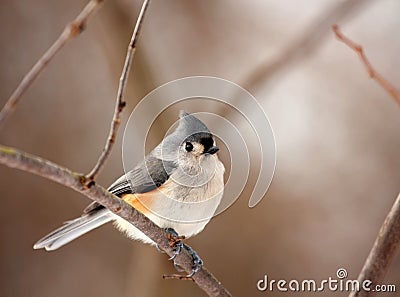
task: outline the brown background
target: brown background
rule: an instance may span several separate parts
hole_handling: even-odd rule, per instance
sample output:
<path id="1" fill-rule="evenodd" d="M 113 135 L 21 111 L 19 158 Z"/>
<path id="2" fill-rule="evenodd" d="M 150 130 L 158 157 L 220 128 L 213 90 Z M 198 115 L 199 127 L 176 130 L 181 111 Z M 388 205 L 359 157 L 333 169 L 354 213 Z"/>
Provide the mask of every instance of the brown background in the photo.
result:
<path id="1" fill-rule="evenodd" d="M 355 54 L 335 39 L 326 24 L 320 24 L 339 2 L 334 0 L 280 1 L 201 1 L 153 0 L 142 31 L 129 85 L 123 126 L 136 103 L 152 89 L 168 81 L 190 75 L 211 75 L 231 80 L 248 88 L 265 108 L 275 132 L 278 158 L 274 180 L 264 200 L 256 208 L 248 209 L 247 203 L 251 188 L 247 188 L 235 204 L 212 221 L 203 233 L 188 241 L 200 254 L 208 267 L 235 296 L 308 296 L 312 294 L 268 292 L 259 293 L 255 283 L 266 274 L 273 279 L 325 279 L 336 274 L 338 267 L 346 268 L 352 280 L 357 277 L 382 222 L 399 191 L 400 171 L 399 107 L 374 81 L 370 80 Z M 0 296 L 60 296 L 205 296 L 193 283 L 162 280 L 161 274 L 174 272 L 171 262 L 153 248 L 127 239 L 108 225 L 51 254 L 31 249 L 34 242 L 63 221 L 77 216 L 89 201 L 77 193 L 41 178 L 0 166 Z M 88 172 L 96 161 L 107 135 L 126 47 L 140 5 L 138 1 L 108 1 L 89 22 L 87 30 L 64 48 L 24 96 L 18 109 L 1 130 L 0 141 L 46 158 L 80 172 Z M 0 100 L 3 104 L 26 72 L 84 5 L 86 1 L 38 1 L 2 0 L 0 12 Z M 398 33 L 400 2 L 396 0 L 381 0 L 339 11 L 335 16 L 348 15 L 340 23 L 347 34 L 363 44 L 373 64 L 396 85 L 400 88 L 400 37 Z M 111 157 L 98 182 L 106 186 L 123 173 L 121 158 L 122 128 Z M 276 71 L 263 74 L 257 85 L 247 80 L 263 64 L 281 59 Z M 395 283 L 400 291 L 400 258 L 397 252 L 384 283 Z M 346 296 L 346 293 L 324 291 L 319 296 Z M 172 110 L 166 118 L 172 122 L 177 114 Z M 193 105 L 189 111 L 201 111 L 201 107 Z M 396 297 L 396 292 L 378 295 Z M 292 43 L 305 38 L 310 42 Z M 158 143 L 160 135 L 149 142 Z M 160 123 L 160 132 L 167 129 Z M 222 108 L 222 114 L 231 112 Z"/>

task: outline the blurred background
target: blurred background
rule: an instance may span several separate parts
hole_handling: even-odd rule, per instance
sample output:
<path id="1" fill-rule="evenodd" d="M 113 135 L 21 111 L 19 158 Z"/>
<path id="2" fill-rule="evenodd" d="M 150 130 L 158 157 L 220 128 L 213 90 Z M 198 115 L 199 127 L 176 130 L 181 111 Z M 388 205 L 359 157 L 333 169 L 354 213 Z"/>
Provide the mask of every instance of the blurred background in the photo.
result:
<path id="1" fill-rule="evenodd" d="M 355 53 L 334 38 L 329 26 L 337 22 L 346 34 L 364 46 L 368 57 L 382 75 L 400 88 L 400 37 L 398 33 L 400 4 L 397 0 L 364 1 L 306 0 L 301 2 L 292 0 L 213 1 L 152 0 L 144 23 L 128 86 L 123 121 L 112 155 L 98 180 L 101 185 L 107 186 L 123 173 L 121 153 L 123 128 L 131 111 L 144 95 L 166 82 L 191 75 L 210 75 L 230 80 L 248 89 L 257 99 L 268 115 L 276 137 L 277 163 L 274 179 L 266 196 L 254 209 L 247 206 L 257 168 L 252 168 L 249 185 L 233 206 L 213 219 L 202 233 L 187 242 L 201 255 L 206 265 L 235 296 L 308 296 L 312 293 L 258 292 L 255 284 L 266 274 L 273 279 L 325 279 L 336 276 L 337 269 L 342 267 L 348 270 L 348 279 L 356 279 L 386 215 L 399 192 L 400 176 L 400 108 L 367 74 Z M 76 217 L 90 201 L 72 190 L 30 174 L 0 166 L 0 236 L 0 296 L 60 296 L 205 296 L 192 282 L 161 279 L 162 273 L 175 273 L 172 262 L 153 248 L 127 239 L 108 224 L 55 252 L 33 251 L 33 243 L 66 220 Z M 88 172 L 95 163 L 104 145 L 112 116 L 119 78 L 129 39 L 142 2 L 134 0 L 109 1 L 90 19 L 86 31 L 67 45 L 55 58 L 24 96 L 17 110 L 1 129 L 0 142 L 46 158 L 79 172 Z M 0 14 L 0 102 L 2 106 L 24 75 L 86 3 L 81 0 L 58 1 L 40 0 L 28 3 L 20 0 L 2 0 Z M 155 145 L 176 118 L 178 109 L 170 108 L 155 124 L 150 144 Z M 393 261 L 383 283 L 400 285 L 400 253 Z M 232 111 L 224 105 L 207 105 L 207 110 L 228 117 Z M 323 291 L 318 296 L 348 296 L 347 292 Z M 204 111 L 204 104 L 191 104 L 188 112 Z M 398 293 L 382 293 L 381 296 L 398 296 Z"/>

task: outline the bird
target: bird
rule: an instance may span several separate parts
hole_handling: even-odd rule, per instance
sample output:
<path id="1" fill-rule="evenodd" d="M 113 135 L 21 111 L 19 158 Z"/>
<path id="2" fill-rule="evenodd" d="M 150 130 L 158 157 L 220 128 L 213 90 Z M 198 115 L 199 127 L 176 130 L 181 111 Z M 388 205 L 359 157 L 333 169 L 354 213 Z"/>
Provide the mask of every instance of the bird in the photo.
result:
<path id="1" fill-rule="evenodd" d="M 121 176 L 107 190 L 120 198 L 147 217 L 157 225 L 176 236 L 191 237 L 202 231 L 214 214 L 222 199 L 224 188 L 224 165 L 219 159 L 217 154 L 219 150 L 214 136 L 203 122 L 193 115 L 181 110 L 179 116 L 177 128 L 163 139 L 146 157 L 130 171 Z M 93 202 L 84 209 L 80 217 L 66 222 L 60 227 L 37 241 L 34 245 L 34 249 L 56 250 L 90 231 L 112 221 L 117 229 L 133 240 L 138 240 L 147 244 L 156 245 L 153 241 L 128 221 L 118 216 L 97 202 Z M 201 266 L 202 262 L 193 251 L 194 262 Z M 180 252 L 182 245 L 177 247 L 176 254 Z M 198 271 L 198 267 L 193 269 Z"/>

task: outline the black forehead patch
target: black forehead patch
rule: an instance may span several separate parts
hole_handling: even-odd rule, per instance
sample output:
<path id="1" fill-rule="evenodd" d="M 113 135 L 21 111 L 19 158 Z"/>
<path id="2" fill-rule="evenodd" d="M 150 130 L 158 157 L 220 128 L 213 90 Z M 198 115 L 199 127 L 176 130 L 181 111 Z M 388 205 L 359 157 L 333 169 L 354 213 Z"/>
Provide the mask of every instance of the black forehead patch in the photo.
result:
<path id="1" fill-rule="evenodd" d="M 213 141 L 212 137 L 205 137 L 200 139 L 200 143 L 204 146 L 204 150 L 206 151 L 213 146 L 214 141 Z"/>
<path id="2" fill-rule="evenodd" d="M 204 147 L 204 151 L 206 151 L 212 147 L 214 143 L 213 135 L 211 133 L 203 132 L 199 132 L 201 133 L 196 133 L 187 137 L 185 141 L 194 142 L 200 143 Z"/>
<path id="3" fill-rule="evenodd" d="M 193 142 L 197 142 L 201 144 L 206 148 L 213 146 L 214 141 L 211 133 L 201 132 L 200 133 L 196 133 L 191 135 L 187 137 L 185 141 Z"/>

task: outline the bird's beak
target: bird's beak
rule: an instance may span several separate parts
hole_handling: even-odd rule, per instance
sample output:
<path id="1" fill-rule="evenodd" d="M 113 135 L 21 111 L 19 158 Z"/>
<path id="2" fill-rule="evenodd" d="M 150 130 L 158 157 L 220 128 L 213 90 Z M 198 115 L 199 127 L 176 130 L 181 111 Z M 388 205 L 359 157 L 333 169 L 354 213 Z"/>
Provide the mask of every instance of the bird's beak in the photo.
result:
<path id="1" fill-rule="evenodd" d="M 207 151 L 206 151 L 203 153 L 213 154 L 217 153 L 219 151 L 219 147 L 215 146 L 210 147 Z"/>

